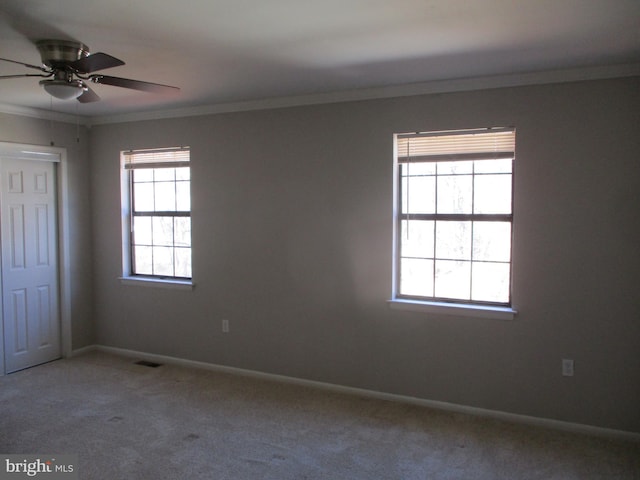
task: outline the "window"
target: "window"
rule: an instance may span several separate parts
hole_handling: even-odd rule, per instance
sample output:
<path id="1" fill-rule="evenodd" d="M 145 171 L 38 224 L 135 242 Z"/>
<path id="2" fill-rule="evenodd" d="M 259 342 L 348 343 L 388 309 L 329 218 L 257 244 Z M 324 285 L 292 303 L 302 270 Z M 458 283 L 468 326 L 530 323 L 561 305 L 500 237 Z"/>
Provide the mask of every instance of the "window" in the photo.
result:
<path id="1" fill-rule="evenodd" d="M 128 151 L 122 153 L 123 173 L 123 204 L 127 213 L 125 223 L 125 273 L 129 276 L 141 276 L 188 280 L 192 276 L 190 182 L 190 152 L 188 147 L 162 149 Z"/>
<path id="2" fill-rule="evenodd" d="M 395 299 L 507 307 L 511 306 L 511 287 L 512 195 L 513 166 L 515 155 L 515 130 L 511 128 L 493 128 L 489 129 L 405 134 L 395 135 L 395 236 Z"/>

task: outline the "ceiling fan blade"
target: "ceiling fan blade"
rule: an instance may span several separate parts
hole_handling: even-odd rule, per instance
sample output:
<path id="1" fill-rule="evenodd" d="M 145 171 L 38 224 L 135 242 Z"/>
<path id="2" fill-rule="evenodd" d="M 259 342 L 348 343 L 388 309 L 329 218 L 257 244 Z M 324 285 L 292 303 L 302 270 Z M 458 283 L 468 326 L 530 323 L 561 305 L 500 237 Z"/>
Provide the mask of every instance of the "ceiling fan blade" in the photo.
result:
<path id="1" fill-rule="evenodd" d="M 123 61 L 114 57 L 104 53 L 99 52 L 79 59 L 69 64 L 70 67 L 81 73 L 91 73 L 100 70 L 119 66 L 126 64 Z"/>
<path id="2" fill-rule="evenodd" d="M 45 78 L 50 77 L 54 74 L 42 75 L 44 74 L 16 74 L 12 75 L 4 75 L 0 76 L 0 78 L 12 78 L 31 77 L 43 77 Z"/>
<path id="3" fill-rule="evenodd" d="M 48 70 L 41 66 L 38 66 L 25 63 L 12 60 L 4 58 L 0 58 L 1 62 L 2 61 L 8 62 L 24 66 L 28 68 L 39 70 L 44 72 L 48 72 Z"/>
<path id="4" fill-rule="evenodd" d="M 163 94 L 176 92 L 180 90 L 178 87 L 171 86 L 135 80 L 109 76 L 103 75 L 91 75 L 90 80 L 96 83 L 143 91 L 153 93 Z"/>
<path id="5" fill-rule="evenodd" d="M 81 103 L 86 103 L 95 102 L 100 100 L 100 98 L 91 88 L 87 87 L 87 90 L 76 99 Z"/>

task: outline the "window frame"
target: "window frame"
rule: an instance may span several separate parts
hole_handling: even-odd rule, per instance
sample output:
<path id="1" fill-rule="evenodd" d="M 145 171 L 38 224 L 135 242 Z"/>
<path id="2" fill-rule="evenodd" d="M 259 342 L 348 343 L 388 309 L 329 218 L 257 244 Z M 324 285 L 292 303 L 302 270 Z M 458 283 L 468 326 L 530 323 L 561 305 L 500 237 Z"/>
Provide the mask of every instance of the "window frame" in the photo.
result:
<path id="1" fill-rule="evenodd" d="M 515 127 L 492 127 L 491 128 L 421 132 L 394 135 L 393 190 L 393 239 L 392 294 L 389 304 L 394 309 L 509 320 L 514 318 L 517 312 L 513 307 L 513 253 L 514 223 L 515 143 Z M 473 213 L 448 213 L 417 213 L 403 212 L 403 178 L 409 178 L 403 174 L 401 170 L 412 163 L 409 149 L 404 157 L 399 150 L 399 139 L 414 137 L 447 137 L 455 135 L 492 133 L 511 132 L 513 136 L 513 144 L 510 156 L 503 152 L 496 153 L 503 156 L 495 158 L 511 159 L 510 183 L 511 183 L 510 213 Z M 477 300 L 471 300 L 472 269 L 469 273 L 470 288 L 469 299 L 448 298 L 435 296 L 435 279 L 434 284 L 433 296 L 425 296 L 400 293 L 402 265 L 402 230 L 403 221 L 424 220 L 433 221 L 435 230 L 437 221 L 467 221 L 472 222 L 481 221 L 490 221 L 507 222 L 510 228 L 510 244 L 508 261 L 502 262 L 509 265 L 508 292 L 508 300 L 504 302 Z M 489 152 L 481 153 L 466 152 L 453 154 L 449 152 L 428 152 L 422 155 L 414 155 L 422 157 L 421 162 L 431 162 L 481 160 L 490 156 Z M 468 261 L 471 269 L 474 263 L 481 263 L 473 258 L 473 253 Z M 475 163 L 470 174 L 473 182 L 476 175 L 483 175 L 475 172 Z M 434 249 L 434 280 L 435 278 L 435 263 L 438 258 Z M 474 196 L 475 183 L 472 184 L 471 196 Z M 438 171 L 433 176 L 437 183 Z"/>
<path id="2" fill-rule="evenodd" d="M 134 221 L 135 217 L 187 217 L 192 218 L 191 195 L 191 179 L 190 146 L 177 147 L 131 150 L 121 152 L 121 182 L 122 214 L 123 274 L 120 278 L 121 283 L 128 285 L 154 286 L 168 288 L 193 288 L 193 244 L 189 246 L 191 269 L 191 277 L 135 273 L 135 255 L 134 250 L 135 242 Z M 163 211 L 145 211 L 135 212 L 134 177 L 136 170 L 163 168 L 179 168 L 182 167 L 189 167 L 189 210 Z M 135 155 L 141 155 L 142 160 L 136 161 Z M 148 156 L 148 162 L 144 159 L 143 155 Z M 175 241 L 171 249 L 176 248 Z M 177 159 L 170 159 L 173 154 Z M 179 181 L 174 178 L 173 183 Z"/>

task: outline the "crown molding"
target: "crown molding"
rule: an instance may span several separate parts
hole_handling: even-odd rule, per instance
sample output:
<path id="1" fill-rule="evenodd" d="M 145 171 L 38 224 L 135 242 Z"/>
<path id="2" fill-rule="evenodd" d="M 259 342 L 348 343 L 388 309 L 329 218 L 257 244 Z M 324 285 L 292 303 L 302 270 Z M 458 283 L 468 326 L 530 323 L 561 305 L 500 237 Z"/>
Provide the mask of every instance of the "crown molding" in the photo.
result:
<path id="1" fill-rule="evenodd" d="M 175 118 L 247 111 L 346 102 L 429 94 L 448 93 L 509 87 L 583 81 L 636 76 L 640 76 L 640 63 L 602 66 L 480 77 L 433 81 L 391 86 L 348 90 L 308 95 L 277 97 L 250 101 L 216 104 L 203 106 L 105 116 L 97 116 L 90 119 L 91 125 Z"/>
<path id="2" fill-rule="evenodd" d="M 0 103 L 0 113 L 10 114 L 15 115 L 46 120 L 52 120 L 65 123 L 88 125 L 90 124 L 90 118 L 48 110 L 20 106 Z"/>
<path id="3" fill-rule="evenodd" d="M 223 103 L 191 107 L 88 117 L 4 104 L 0 104 L 0 112 L 68 123 L 78 123 L 86 126 L 165 119 L 292 107 L 347 102 L 419 95 L 537 85 L 640 76 L 640 63 L 633 63 L 522 73 L 432 81 L 390 86 L 348 90 L 307 95 L 276 97 L 257 100 Z"/>

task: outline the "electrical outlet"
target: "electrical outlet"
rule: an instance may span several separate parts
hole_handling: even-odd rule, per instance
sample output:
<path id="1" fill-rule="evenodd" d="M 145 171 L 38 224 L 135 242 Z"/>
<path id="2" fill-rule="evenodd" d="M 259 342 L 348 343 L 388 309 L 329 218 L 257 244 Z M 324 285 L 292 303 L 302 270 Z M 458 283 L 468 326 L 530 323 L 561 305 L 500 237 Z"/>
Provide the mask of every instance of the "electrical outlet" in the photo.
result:
<path id="1" fill-rule="evenodd" d="M 222 332 L 224 333 L 228 333 L 229 331 L 229 320 L 227 319 L 223 319 L 222 322 Z"/>
<path id="2" fill-rule="evenodd" d="M 572 359 L 562 359 L 562 375 L 565 376 L 573 376 L 574 374 L 574 360 Z"/>

